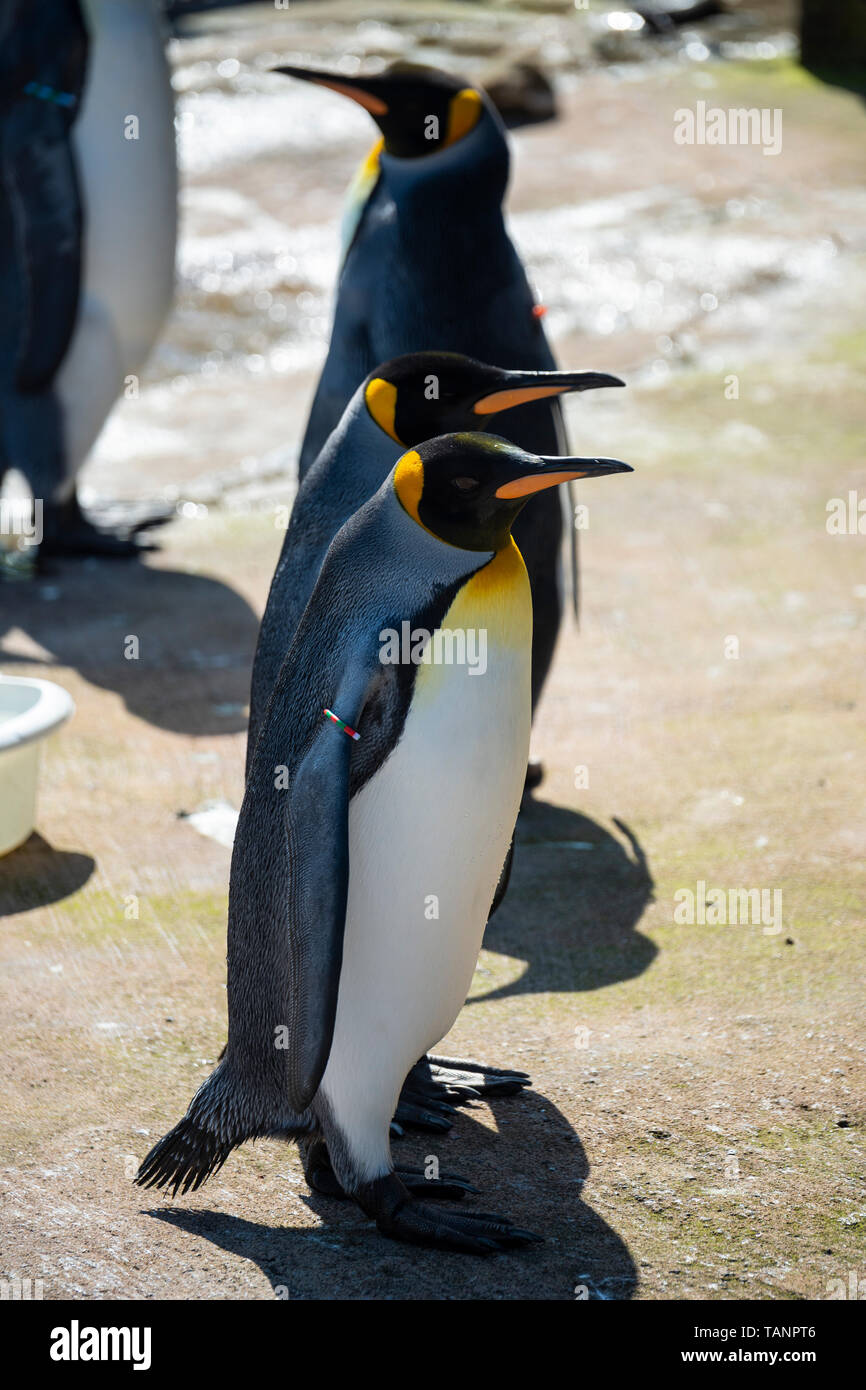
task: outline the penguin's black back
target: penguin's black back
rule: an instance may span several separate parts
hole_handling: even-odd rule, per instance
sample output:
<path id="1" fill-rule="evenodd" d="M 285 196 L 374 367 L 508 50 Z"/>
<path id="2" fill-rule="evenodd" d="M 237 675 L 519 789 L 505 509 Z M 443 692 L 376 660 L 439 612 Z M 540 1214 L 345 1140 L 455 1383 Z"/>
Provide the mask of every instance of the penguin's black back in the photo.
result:
<path id="1" fill-rule="evenodd" d="M 0 7 L 0 302 L 3 308 L 0 330 L 0 468 L 15 466 L 26 476 L 37 496 L 50 496 L 63 470 L 61 417 L 51 386 L 74 331 L 79 299 L 83 211 L 72 145 L 72 128 L 84 88 L 88 48 L 87 33 L 78 0 L 4 0 Z M 42 95 L 26 90 L 35 84 Z"/>
<path id="2" fill-rule="evenodd" d="M 315 397 L 301 452 L 300 477 L 311 466 L 360 381 L 379 363 L 404 353 L 432 350 L 454 351 L 502 367 L 544 371 L 555 366 L 521 262 L 506 232 L 501 205 L 507 181 L 509 157 L 503 129 L 497 116 L 486 105 L 479 126 L 454 147 L 426 160 L 394 160 L 383 154 L 379 179 L 364 209 L 341 272 L 330 350 Z M 559 443 L 559 404 L 542 401 L 510 411 L 498 427 L 506 438 L 537 453 L 555 453 Z"/>

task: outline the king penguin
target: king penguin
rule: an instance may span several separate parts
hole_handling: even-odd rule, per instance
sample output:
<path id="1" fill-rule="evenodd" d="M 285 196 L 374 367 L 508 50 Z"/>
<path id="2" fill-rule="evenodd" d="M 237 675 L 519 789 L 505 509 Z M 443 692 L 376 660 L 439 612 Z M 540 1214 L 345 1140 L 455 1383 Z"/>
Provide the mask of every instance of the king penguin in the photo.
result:
<path id="1" fill-rule="evenodd" d="M 246 769 L 251 766 L 256 738 L 283 661 L 313 589 L 327 549 L 340 527 L 381 485 L 401 450 L 444 433 L 494 425 L 503 413 L 536 399 L 547 399 L 566 392 L 623 384 L 617 377 L 595 372 L 519 372 L 493 367 L 453 353 L 411 353 L 377 367 L 358 388 L 318 458 L 301 482 L 263 616 L 253 669 Z M 476 1062 L 424 1056 L 412 1068 L 402 1090 L 392 1125 L 397 1134 L 406 1126 L 442 1133 L 450 1128 L 456 1107 L 483 1095 L 500 1096 L 518 1093 L 530 1081 L 526 1073 L 492 1068 Z M 488 915 L 495 913 L 508 887 L 513 856 L 510 849 Z"/>
<path id="2" fill-rule="evenodd" d="M 504 125 L 487 94 L 479 87 L 441 70 L 398 63 L 376 76 L 355 76 L 283 66 L 278 71 L 350 97 L 370 113 L 381 133 L 350 188 L 344 225 L 344 250 L 329 350 L 312 406 L 299 461 L 300 477 L 311 467 L 361 380 L 379 363 L 404 353 L 434 349 L 459 352 L 504 367 L 549 370 L 556 366 L 520 259 L 506 231 L 501 207 L 509 175 L 509 152 Z M 562 612 L 560 557 L 563 512 L 556 492 L 538 497 L 519 519 L 515 534 L 530 576 L 535 621 L 532 658 L 534 708 L 552 660 Z M 510 412 L 502 431 L 513 442 L 539 455 L 568 451 L 560 405 L 555 399 L 532 402 Z M 571 528 L 575 607 L 577 608 L 576 532 Z"/>
<path id="3" fill-rule="evenodd" d="M 173 104 L 157 0 L 7 0 L 0 8 L 0 279 L 5 311 L 0 329 L 0 485 L 6 470 L 19 470 L 42 509 L 40 555 L 135 555 L 140 547 L 136 532 L 167 518 L 162 512 L 116 534 L 96 527 L 80 510 L 76 478 L 117 397 L 130 388 L 155 342 L 172 299 L 176 232 L 176 166 Z"/>
<path id="4" fill-rule="evenodd" d="M 379 488 L 402 450 L 445 433 L 497 427 L 504 412 L 521 408 L 533 400 L 552 399 L 569 392 L 625 385 L 617 376 L 593 371 L 549 372 L 504 370 L 451 352 L 422 352 L 403 355 L 374 369 L 354 392 L 337 426 L 301 480 L 263 616 L 252 673 L 247 758 L 249 769 L 258 731 L 279 670 L 311 593 L 329 544 L 343 523 Z"/>
<path id="5" fill-rule="evenodd" d="M 146 1156 L 135 1179 L 143 1186 L 197 1187 L 244 1141 L 258 1136 L 299 1137 L 308 1181 L 317 1191 L 352 1197 L 384 1234 L 407 1242 L 481 1254 L 537 1239 L 503 1217 L 438 1208 L 422 1197 L 462 1197 L 467 1182 L 394 1169 L 388 1125 L 411 1064 L 449 1031 L 463 1004 L 472 977 L 492 895 L 508 848 L 522 793 L 530 727 L 532 609 L 527 571 L 510 531 L 526 499 L 567 479 L 631 471 L 615 459 L 538 458 L 493 435 L 444 435 L 404 454 L 377 492 L 347 521 L 334 538 L 276 684 L 254 754 L 233 849 L 228 923 L 228 1042 L 222 1060 L 191 1101 L 186 1117 Z M 485 632 L 486 671 L 436 657 L 436 636 Z M 409 661 L 385 658 L 390 635 L 406 622 L 429 638 Z"/>

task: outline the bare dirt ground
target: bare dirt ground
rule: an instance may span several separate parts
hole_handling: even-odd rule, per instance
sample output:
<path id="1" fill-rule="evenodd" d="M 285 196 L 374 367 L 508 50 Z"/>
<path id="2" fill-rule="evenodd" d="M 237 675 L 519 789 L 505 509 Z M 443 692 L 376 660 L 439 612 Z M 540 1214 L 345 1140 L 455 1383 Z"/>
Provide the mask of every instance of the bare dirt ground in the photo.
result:
<path id="1" fill-rule="evenodd" d="M 52 675 L 74 695 L 78 713 L 46 756 L 38 836 L 0 864 L 4 1071 L 2 1103 L 3 1275 L 43 1280 L 45 1298 L 314 1299 L 826 1298 L 831 1281 L 864 1271 L 864 1040 L 863 536 L 827 534 L 827 500 L 866 490 L 861 435 L 866 349 L 861 327 L 864 141 L 866 114 L 857 99 L 772 66 L 717 70 L 715 97 L 785 111 L 785 157 L 776 161 L 753 149 L 680 149 L 669 140 L 672 109 L 703 94 L 685 75 L 656 74 L 616 92 L 616 116 L 633 134 L 617 168 L 583 163 L 581 196 L 669 184 L 715 209 L 759 191 L 774 207 L 775 227 L 834 240 L 845 273 L 784 316 L 771 349 L 720 337 L 721 368 L 702 357 L 573 411 L 574 441 L 631 460 L 637 473 L 583 489 L 591 524 L 582 534 L 585 603 L 580 634 L 568 623 L 536 731 L 548 778 L 521 820 L 512 891 L 488 930 L 471 998 L 442 1050 L 528 1069 L 535 1085 L 525 1096 L 463 1113 L 448 1138 L 407 1137 L 396 1152 L 417 1162 L 430 1155 L 476 1182 L 485 1209 L 501 1209 L 548 1238 L 539 1250 L 482 1261 L 388 1245 L 355 1209 L 308 1195 L 295 1150 L 269 1141 L 245 1148 L 199 1193 L 175 1200 L 137 1190 L 129 1180 L 150 1143 L 179 1117 L 225 1041 L 224 936 L 229 853 L 177 817 L 213 797 L 240 804 L 249 670 L 260 612 L 282 535 L 264 511 L 220 511 L 174 523 L 145 567 L 84 565 L 3 589 L 4 670 Z M 520 133 L 514 207 L 544 205 L 532 182 L 536 154 L 603 143 L 614 111 L 609 78 L 597 73 L 566 99 L 565 123 Z M 782 890 L 782 926 L 675 924 L 676 893 L 703 880 L 710 887 Z M 559 342 L 562 360 L 622 370 L 645 363 L 655 347 L 608 340 Z M 139 636 L 139 660 L 124 659 L 127 635 Z M 724 394 L 729 374 L 738 375 L 738 399 Z"/>

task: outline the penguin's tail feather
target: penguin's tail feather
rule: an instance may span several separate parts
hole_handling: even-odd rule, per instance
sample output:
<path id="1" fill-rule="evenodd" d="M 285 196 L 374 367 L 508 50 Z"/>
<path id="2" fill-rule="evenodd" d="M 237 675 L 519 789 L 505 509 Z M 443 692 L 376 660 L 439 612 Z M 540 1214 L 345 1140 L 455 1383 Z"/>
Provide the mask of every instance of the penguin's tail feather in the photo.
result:
<path id="1" fill-rule="evenodd" d="M 268 1136 L 289 1137 L 309 1129 L 309 1122 L 303 1117 L 284 1114 L 280 1119 L 264 1123 L 244 1113 L 246 1107 L 239 1105 L 224 1064 L 219 1066 L 195 1094 L 185 1117 L 153 1147 L 142 1162 L 134 1180 L 137 1185 L 144 1187 L 169 1187 L 174 1195 L 196 1189 L 222 1167 L 232 1150 L 247 1140 Z"/>

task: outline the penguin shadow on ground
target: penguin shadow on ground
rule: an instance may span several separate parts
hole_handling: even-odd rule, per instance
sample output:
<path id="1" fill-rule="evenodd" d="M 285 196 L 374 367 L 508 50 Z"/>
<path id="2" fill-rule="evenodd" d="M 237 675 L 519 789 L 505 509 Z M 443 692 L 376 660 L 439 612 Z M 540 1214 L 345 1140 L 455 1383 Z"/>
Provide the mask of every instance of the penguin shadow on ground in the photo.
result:
<path id="1" fill-rule="evenodd" d="M 583 1145 L 560 1110 L 533 1090 L 490 1103 L 497 1129 L 478 1123 L 470 1109 L 461 1111 L 451 1132 L 445 1135 L 410 1133 L 392 1145 L 394 1164 L 429 1169 L 434 1159 L 441 1175 L 460 1174 L 480 1189 L 477 1196 L 443 1206 L 499 1212 L 545 1238 L 542 1244 L 481 1258 L 412 1246 L 385 1239 L 353 1203 L 336 1201 L 294 1186 L 286 1186 L 286 1210 L 282 1220 L 276 1211 L 272 1225 L 210 1209 L 159 1208 L 145 1213 L 258 1265 L 278 1298 L 297 1300 L 479 1299 L 626 1300 L 633 1296 L 638 1282 L 635 1264 L 622 1238 L 580 1196 L 589 1170 Z M 292 1212 L 299 1200 L 323 1222 L 313 1229 L 291 1226 Z"/>
<path id="2" fill-rule="evenodd" d="M 592 990 L 639 975 L 649 966 L 658 951 L 654 943 L 636 929 L 643 913 L 653 896 L 654 885 L 645 854 L 636 836 L 623 821 L 613 819 L 630 850 L 600 825 L 578 812 L 526 796 L 517 823 L 513 866 L 506 896 L 485 930 L 484 947 L 527 962 L 526 970 L 513 982 L 467 1001 L 497 999 L 523 993 L 578 992 Z"/>
<path id="3" fill-rule="evenodd" d="M 60 901 L 78 891 L 89 879 L 95 868 L 95 860 L 87 854 L 56 850 L 35 831 L 23 845 L 0 859 L 0 918 L 28 911 Z"/>
<path id="4" fill-rule="evenodd" d="M 223 582 L 204 575 L 161 569 L 144 564 L 101 560 L 52 563 L 51 570 L 31 581 L 5 585 L 0 593 L 0 662 L 10 675 L 16 662 L 37 665 L 40 657 L 24 650 L 3 650 L 3 636 L 18 628 L 43 650 L 44 677 L 51 678 L 52 665 L 74 668 L 91 684 L 119 693 L 130 713 L 174 734 L 203 735 L 237 732 L 246 728 L 250 673 L 260 619 L 243 597 Z"/>

